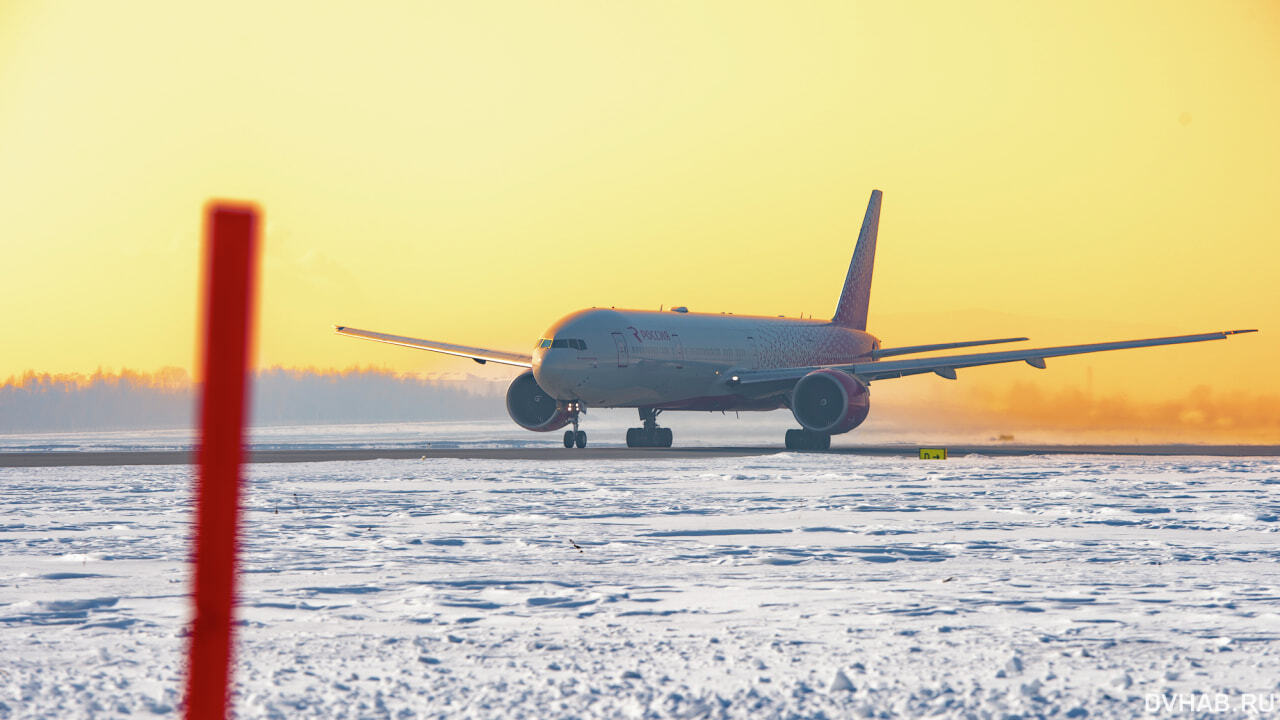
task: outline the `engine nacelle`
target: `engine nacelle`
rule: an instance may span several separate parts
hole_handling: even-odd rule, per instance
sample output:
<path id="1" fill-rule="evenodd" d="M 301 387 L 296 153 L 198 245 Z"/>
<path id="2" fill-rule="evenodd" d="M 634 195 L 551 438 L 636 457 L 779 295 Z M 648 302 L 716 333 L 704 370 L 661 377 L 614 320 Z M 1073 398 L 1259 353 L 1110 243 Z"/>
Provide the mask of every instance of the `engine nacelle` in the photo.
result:
<path id="1" fill-rule="evenodd" d="M 509 415 L 519 425 L 528 430 L 541 432 L 558 430 L 568 424 L 572 418 L 572 414 L 559 402 L 544 391 L 537 383 L 532 371 L 527 371 L 514 379 L 506 393 L 506 402 Z"/>
<path id="2" fill-rule="evenodd" d="M 828 434 L 838 434 L 848 432 L 862 423 L 869 413 L 869 390 L 865 385 L 847 373 L 831 369 L 823 369 L 810 372 L 798 381 L 792 391 L 791 406 L 794 417 L 804 428 L 813 432 Z"/>

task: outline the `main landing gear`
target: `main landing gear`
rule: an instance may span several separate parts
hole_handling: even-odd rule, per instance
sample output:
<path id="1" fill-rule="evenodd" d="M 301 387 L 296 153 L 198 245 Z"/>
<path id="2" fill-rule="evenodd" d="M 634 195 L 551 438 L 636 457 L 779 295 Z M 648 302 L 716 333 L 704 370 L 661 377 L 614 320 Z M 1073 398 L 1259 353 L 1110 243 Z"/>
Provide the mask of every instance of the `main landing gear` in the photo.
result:
<path id="1" fill-rule="evenodd" d="M 814 432 L 802 429 L 791 429 L 786 432 L 785 439 L 785 445 L 788 450 L 826 450 L 830 449 L 831 436 L 827 434 Z"/>
<path id="2" fill-rule="evenodd" d="M 658 427 L 656 423 L 656 417 L 662 411 L 650 408 L 639 408 L 639 415 L 644 427 L 638 428 L 628 428 L 626 436 L 627 447 L 661 447 L 668 448 L 672 446 L 673 436 L 671 429 Z"/>
<path id="3" fill-rule="evenodd" d="M 566 430 L 564 434 L 563 441 L 564 447 L 567 449 L 576 447 L 581 449 L 586 447 L 587 441 L 587 436 L 585 431 L 579 430 L 580 414 L 583 410 L 580 403 L 575 402 L 569 404 L 569 408 L 572 413 L 571 419 L 573 426 L 573 430 Z"/>

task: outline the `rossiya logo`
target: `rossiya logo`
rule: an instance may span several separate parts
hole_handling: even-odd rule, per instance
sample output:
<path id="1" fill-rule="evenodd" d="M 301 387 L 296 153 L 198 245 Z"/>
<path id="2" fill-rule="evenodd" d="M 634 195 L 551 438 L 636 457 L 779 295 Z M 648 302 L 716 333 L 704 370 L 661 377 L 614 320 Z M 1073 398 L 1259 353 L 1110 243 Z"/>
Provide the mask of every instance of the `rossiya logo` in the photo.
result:
<path id="1" fill-rule="evenodd" d="M 633 326 L 628 326 L 628 328 L 639 343 L 645 340 L 656 341 L 670 341 L 670 333 L 667 331 L 645 330 L 640 330 Z"/>

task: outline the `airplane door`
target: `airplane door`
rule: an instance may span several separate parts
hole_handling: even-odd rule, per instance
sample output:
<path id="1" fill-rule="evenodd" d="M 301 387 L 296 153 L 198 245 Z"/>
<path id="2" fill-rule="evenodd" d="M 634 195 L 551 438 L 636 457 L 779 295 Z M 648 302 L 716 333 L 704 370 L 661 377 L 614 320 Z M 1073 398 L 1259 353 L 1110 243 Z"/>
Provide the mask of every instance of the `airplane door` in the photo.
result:
<path id="1" fill-rule="evenodd" d="M 672 334 L 671 339 L 673 358 L 678 369 L 683 367 L 684 360 L 685 358 L 682 343 L 678 334 Z"/>
<path id="2" fill-rule="evenodd" d="M 625 337 L 620 333 L 611 333 L 617 348 L 617 367 L 626 367 L 629 363 L 629 353 L 627 343 Z"/>

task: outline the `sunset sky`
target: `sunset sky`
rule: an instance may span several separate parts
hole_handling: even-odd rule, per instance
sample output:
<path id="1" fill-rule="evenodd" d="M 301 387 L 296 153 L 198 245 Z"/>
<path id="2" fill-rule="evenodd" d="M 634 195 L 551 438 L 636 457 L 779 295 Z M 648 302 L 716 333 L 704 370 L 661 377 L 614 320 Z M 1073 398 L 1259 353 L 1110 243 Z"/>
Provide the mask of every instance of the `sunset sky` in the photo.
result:
<path id="1" fill-rule="evenodd" d="M 1022 364 L 960 372 L 960 382 L 995 389 L 1033 380 L 1047 390 L 1083 386 L 1152 402 L 1185 396 L 1193 386 L 1256 397 L 1280 391 L 1280 2 L 869 3 L 478 2 L 280 3 L 36 3 L 0 3 L 0 308 L 0 379 L 26 371 L 89 372 L 99 368 L 194 366 L 201 206 L 213 196 L 257 201 L 267 217 L 258 364 L 330 367 L 371 364 L 403 371 L 473 371 L 465 361 L 334 336 L 333 323 L 481 346 L 523 350 L 560 314 L 592 305 L 830 316 L 871 188 L 885 192 L 869 328 L 889 346 L 1021 334 L 1048 345 L 1255 327 L 1263 332 L 1223 342 L 1051 361 L 1045 373 Z M 933 376 L 901 381 L 907 393 L 956 392 Z"/>

